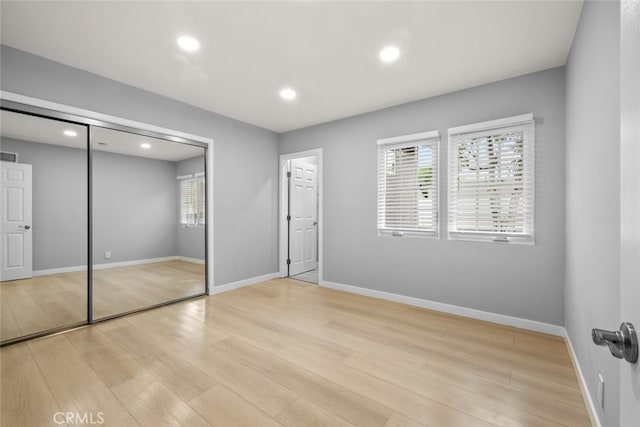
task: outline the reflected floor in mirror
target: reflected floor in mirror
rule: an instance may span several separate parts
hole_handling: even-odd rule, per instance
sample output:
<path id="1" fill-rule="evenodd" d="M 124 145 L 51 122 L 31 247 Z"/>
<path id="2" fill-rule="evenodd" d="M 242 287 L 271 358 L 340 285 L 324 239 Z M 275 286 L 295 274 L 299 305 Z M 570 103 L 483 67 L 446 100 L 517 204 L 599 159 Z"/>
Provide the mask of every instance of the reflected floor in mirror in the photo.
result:
<path id="1" fill-rule="evenodd" d="M 1 324 L 0 337 L 3 341 L 84 321 L 86 320 L 87 306 L 86 271 L 68 273 L 54 274 L 0 283 L 0 302 Z M 171 261 L 95 270 L 93 282 L 94 298 L 94 320 L 151 306 L 169 301 L 203 293 L 205 288 L 205 265 L 177 260 Z"/>

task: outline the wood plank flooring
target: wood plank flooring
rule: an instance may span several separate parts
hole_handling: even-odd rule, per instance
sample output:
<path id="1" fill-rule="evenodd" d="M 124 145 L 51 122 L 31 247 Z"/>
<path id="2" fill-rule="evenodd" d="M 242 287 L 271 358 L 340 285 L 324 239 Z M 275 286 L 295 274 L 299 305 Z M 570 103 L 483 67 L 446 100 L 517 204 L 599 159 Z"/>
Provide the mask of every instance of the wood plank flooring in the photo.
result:
<path id="1" fill-rule="evenodd" d="M 3 348 L 0 353 L 2 426 L 49 426 L 56 411 L 102 414 L 105 425 L 180 426 L 467 426 L 586 426 L 590 423 L 564 341 L 560 338 L 336 291 L 292 279 L 278 279 L 220 294 L 156 309 L 73 331 Z"/>
<path id="2" fill-rule="evenodd" d="M 64 326 L 85 322 L 87 317 L 87 272 L 72 272 L 34 277 L 30 279 L 0 282 L 0 341 L 6 340 Z M 177 260 L 163 262 L 95 270 L 93 279 L 94 301 L 94 318 L 98 319 L 150 306 L 204 292 L 204 265 Z"/>

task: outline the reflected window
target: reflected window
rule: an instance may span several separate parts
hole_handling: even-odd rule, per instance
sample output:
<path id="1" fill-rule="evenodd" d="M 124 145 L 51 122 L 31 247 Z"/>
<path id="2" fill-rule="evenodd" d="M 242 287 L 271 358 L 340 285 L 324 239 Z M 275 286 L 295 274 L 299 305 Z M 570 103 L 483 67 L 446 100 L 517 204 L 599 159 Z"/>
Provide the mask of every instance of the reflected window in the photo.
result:
<path id="1" fill-rule="evenodd" d="M 188 175 L 180 177 L 180 224 L 186 226 L 205 225 L 205 183 L 203 174 L 196 174 L 196 176 Z"/>

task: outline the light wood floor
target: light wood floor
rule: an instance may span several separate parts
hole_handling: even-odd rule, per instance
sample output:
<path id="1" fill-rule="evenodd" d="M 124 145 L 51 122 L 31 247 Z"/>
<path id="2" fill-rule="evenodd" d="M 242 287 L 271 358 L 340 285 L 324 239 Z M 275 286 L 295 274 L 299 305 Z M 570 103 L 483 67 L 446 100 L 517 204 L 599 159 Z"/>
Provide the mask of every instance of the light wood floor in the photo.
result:
<path id="1" fill-rule="evenodd" d="M 2 341 L 43 331 L 86 321 L 87 315 L 87 272 L 74 272 L 68 273 L 39 276 L 29 279 L 0 282 L 0 340 Z M 204 292 L 204 265 L 175 260 L 165 262 L 96 270 L 93 275 L 94 305 L 94 318 L 97 319 L 146 307 Z"/>
<path id="2" fill-rule="evenodd" d="M 589 421 L 563 339 L 340 292 L 285 278 L 161 308 L 50 337 L 5 347 L 1 350 L 2 426 L 49 426 L 56 411 L 103 413 L 105 425 L 184 426 L 422 426 L 588 426 Z"/>

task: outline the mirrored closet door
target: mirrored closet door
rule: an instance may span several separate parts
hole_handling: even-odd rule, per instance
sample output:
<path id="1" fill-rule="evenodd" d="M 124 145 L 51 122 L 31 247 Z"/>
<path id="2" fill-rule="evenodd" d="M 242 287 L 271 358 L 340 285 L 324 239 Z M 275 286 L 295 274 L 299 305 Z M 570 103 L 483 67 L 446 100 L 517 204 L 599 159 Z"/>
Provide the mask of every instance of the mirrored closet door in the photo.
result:
<path id="1" fill-rule="evenodd" d="M 98 320 L 205 293 L 205 151 L 202 147 L 101 127 L 93 127 L 91 138 L 92 157 L 93 231 L 93 318 Z"/>
<path id="2" fill-rule="evenodd" d="M 1 236 L 0 299 L 0 340 L 4 342 L 86 323 L 88 308 L 87 274 L 88 254 L 88 127 L 77 123 L 50 119 L 1 109 L 0 114 L 1 130 L 0 149 L 2 153 L 1 172 L 1 215 L 0 232 Z"/>
<path id="3" fill-rule="evenodd" d="M 2 157 L 0 203 L 0 346 L 207 294 L 207 257 L 206 144 L 180 138 L 2 100 L 0 146 Z"/>

